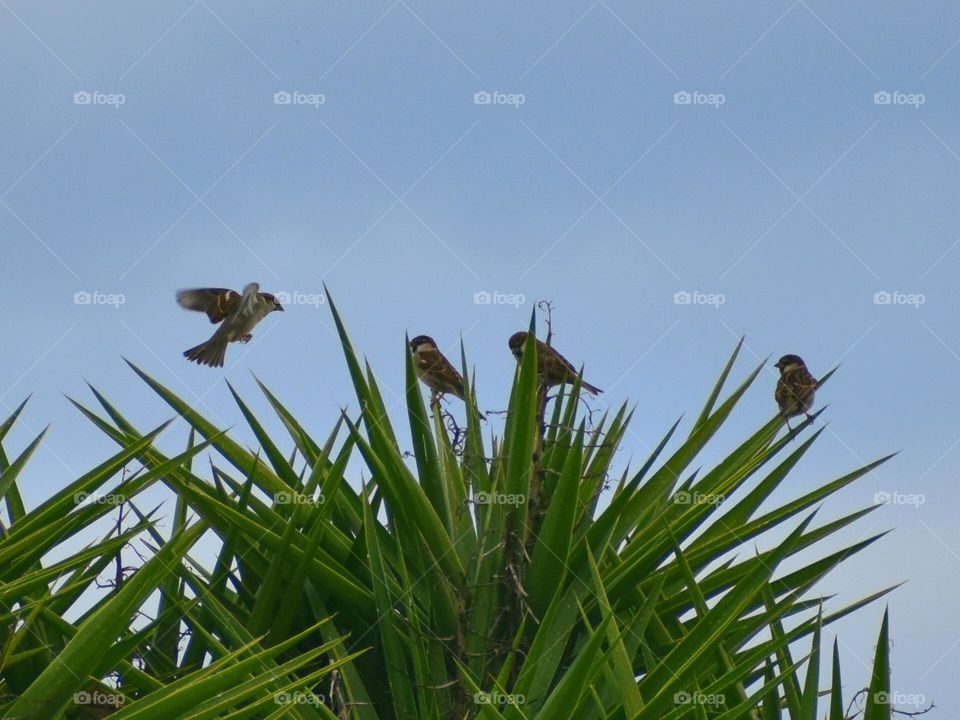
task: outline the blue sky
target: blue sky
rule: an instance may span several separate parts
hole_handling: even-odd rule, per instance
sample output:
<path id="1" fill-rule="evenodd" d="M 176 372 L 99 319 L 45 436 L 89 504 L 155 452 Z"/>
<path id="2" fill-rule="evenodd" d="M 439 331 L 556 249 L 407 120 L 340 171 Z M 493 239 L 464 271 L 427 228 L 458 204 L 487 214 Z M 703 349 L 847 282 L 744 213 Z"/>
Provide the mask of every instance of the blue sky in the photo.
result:
<path id="1" fill-rule="evenodd" d="M 33 505 L 114 450 L 60 395 L 87 397 L 84 378 L 98 386 L 144 428 L 170 413 L 121 362 L 125 355 L 226 425 L 242 421 L 222 381 L 227 377 L 259 408 L 252 370 L 322 436 L 352 397 L 327 306 L 308 302 L 328 284 L 358 348 L 371 359 L 392 401 L 402 388 L 403 333 L 432 335 L 451 352 L 462 333 L 477 371 L 481 408 L 504 408 L 513 366 L 505 338 L 526 324 L 535 299 L 553 300 L 556 345 L 617 403 L 630 398 L 639 408 L 619 462 L 641 457 L 680 413 L 694 416 L 739 335 L 747 335 L 740 376 L 766 355 L 801 354 L 815 374 L 843 362 L 822 396 L 830 426 L 778 498 L 782 500 L 896 449 L 900 456 L 841 494 L 821 511 L 824 521 L 870 504 L 878 492 L 925 500 L 885 506 L 837 539 L 848 542 L 890 527 L 896 531 L 822 583 L 837 605 L 906 579 L 890 600 L 896 691 L 936 701 L 944 718 L 960 711 L 953 684 L 960 658 L 960 588 L 960 531 L 955 519 L 960 463 L 960 327 L 955 323 L 960 265 L 960 93 L 960 6 L 950 3 L 780 1 L 731 3 L 495 2 L 473 7 L 410 0 L 358 3 L 228 3 L 217 0 L 59 5 L 9 0 L 0 4 L 0 76 L 7 97 L 0 111 L 0 262 L 6 271 L 0 301 L 7 308 L 0 401 L 9 409 L 33 391 L 33 400 L 7 450 L 19 449 L 48 421 L 53 429 L 25 479 L 26 500 Z M 210 334 L 206 320 L 175 307 L 176 288 L 207 285 L 240 288 L 250 280 L 303 301 L 266 320 L 248 346 L 230 348 L 226 373 L 188 365 L 179 354 Z M 883 610 L 878 604 L 839 624 L 850 694 L 863 679 Z M 774 373 L 765 373 L 702 461 L 714 460 L 771 415 Z M 475 293 L 497 291 L 524 302 L 476 304 Z M 181 426 L 170 432 L 170 448 L 185 439 Z"/>

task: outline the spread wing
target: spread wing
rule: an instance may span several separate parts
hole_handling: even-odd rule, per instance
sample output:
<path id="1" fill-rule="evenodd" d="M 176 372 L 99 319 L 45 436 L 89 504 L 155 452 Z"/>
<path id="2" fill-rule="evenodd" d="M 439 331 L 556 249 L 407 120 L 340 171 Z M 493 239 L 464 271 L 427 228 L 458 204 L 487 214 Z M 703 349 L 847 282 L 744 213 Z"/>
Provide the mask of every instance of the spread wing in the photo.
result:
<path id="1" fill-rule="evenodd" d="M 201 288 L 181 290 L 177 292 L 176 297 L 178 304 L 187 309 L 204 312 L 212 323 L 219 323 L 239 306 L 242 296 L 233 290 L 221 288 Z"/>

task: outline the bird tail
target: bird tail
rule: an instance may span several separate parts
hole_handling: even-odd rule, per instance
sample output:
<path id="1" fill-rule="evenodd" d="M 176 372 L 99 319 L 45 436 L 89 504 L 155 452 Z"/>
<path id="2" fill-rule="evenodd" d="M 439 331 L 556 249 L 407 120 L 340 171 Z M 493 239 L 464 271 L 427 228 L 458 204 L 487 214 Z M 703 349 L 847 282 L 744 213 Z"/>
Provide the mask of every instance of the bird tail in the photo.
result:
<path id="1" fill-rule="evenodd" d="M 453 392 L 461 401 L 466 402 L 464 383 L 461 381 L 458 386 Z M 486 417 L 485 414 L 480 411 L 476 403 L 476 399 L 474 397 L 474 408 L 478 414 L 478 418 L 485 421 Z"/>
<path id="2" fill-rule="evenodd" d="M 584 381 L 581 381 L 581 388 L 587 391 L 595 396 L 602 394 L 603 391 L 596 387 Z"/>
<path id="3" fill-rule="evenodd" d="M 209 340 L 186 351 L 183 354 L 188 360 L 212 367 L 223 367 L 225 356 L 227 341 L 215 336 Z"/>

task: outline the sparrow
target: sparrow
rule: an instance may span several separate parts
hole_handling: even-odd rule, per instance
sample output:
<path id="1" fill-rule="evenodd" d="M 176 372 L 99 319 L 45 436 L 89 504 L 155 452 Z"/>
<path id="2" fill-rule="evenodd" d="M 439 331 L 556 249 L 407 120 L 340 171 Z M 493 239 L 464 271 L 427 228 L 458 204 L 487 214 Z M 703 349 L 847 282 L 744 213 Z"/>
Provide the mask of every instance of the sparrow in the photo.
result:
<path id="1" fill-rule="evenodd" d="M 222 323 L 209 340 L 184 352 L 184 357 L 199 364 L 214 367 L 223 367 L 227 344 L 231 342 L 248 342 L 252 337 L 251 331 L 271 311 L 285 311 L 274 295 L 260 292 L 258 283 L 250 283 L 244 289 L 242 295 L 230 289 L 218 288 L 207 288 L 179 290 L 176 294 L 177 303 L 186 309 L 204 312 L 212 323 Z"/>
<path id="2" fill-rule="evenodd" d="M 798 355 L 789 354 L 782 357 L 774 366 L 780 370 L 780 377 L 776 386 L 775 397 L 780 413 L 786 421 L 789 429 L 789 418 L 803 414 L 809 415 L 809 411 L 813 406 L 817 382 L 807 369 L 802 359 Z"/>
<path id="3" fill-rule="evenodd" d="M 579 375 L 571 363 L 567 360 L 557 351 L 540 340 L 536 340 L 538 375 L 541 383 L 548 387 L 568 383 L 573 383 Z M 521 331 L 514 334 L 509 338 L 508 345 L 518 362 L 522 361 L 523 351 L 528 333 Z M 600 389 L 582 380 L 581 387 L 595 396 L 603 392 Z"/>
<path id="4" fill-rule="evenodd" d="M 436 343 L 430 336 L 420 335 L 410 340 L 410 347 L 413 353 L 414 367 L 417 377 L 437 395 L 446 394 L 452 394 L 459 398 L 464 400 L 464 382 L 461 375 L 441 352 Z"/>
<path id="5" fill-rule="evenodd" d="M 461 375 L 438 348 L 437 344 L 431 337 L 424 335 L 419 335 L 410 340 L 410 347 L 413 354 L 414 369 L 417 376 L 432 392 L 435 399 L 444 394 L 451 394 L 462 400 L 465 400 L 464 381 Z M 482 413 L 478 413 L 480 417 L 484 417 Z"/>

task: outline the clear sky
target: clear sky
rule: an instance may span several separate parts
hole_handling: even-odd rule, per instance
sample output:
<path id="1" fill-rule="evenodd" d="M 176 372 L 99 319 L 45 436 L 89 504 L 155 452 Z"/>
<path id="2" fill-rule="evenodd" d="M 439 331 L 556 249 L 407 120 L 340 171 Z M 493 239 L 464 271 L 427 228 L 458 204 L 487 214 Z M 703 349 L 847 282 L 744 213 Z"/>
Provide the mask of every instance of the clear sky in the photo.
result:
<path id="1" fill-rule="evenodd" d="M 890 597 L 895 691 L 937 702 L 940 718 L 960 715 L 954 686 L 960 659 L 960 532 L 956 518 L 960 461 L 960 328 L 956 322 L 960 263 L 960 91 L 960 4 L 827 1 L 632 3 L 615 0 L 468 4 L 415 1 L 232 3 L 221 0 L 77 3 L 4 0 L 0 4 L 0 136 L 0 303 L 6 310 L 0 356 L 0 415 L 33 392 L 34 398 L 7 450 L 18 450 L 48 421 L 53 429 L 25 478 L 25 497 L 32 506 L 115 449 L 60 394 L 89 399 L 84 378 L 99 387 L 145 429 L 171 415 L 120 360 L 127 356 L 223 424 L 243 424 L 223 377 L 267 414 L 249 371 L 255 372 L 321 437 L 353 398 L 327 306 L 309 303 L 326 282 L 342 310 L 357 348 L 371 359 L 391 402 L 402 389 L 404 333 L 433 335 L 452 355 L 461 333 L 477 372 L 481 408 L 503 409 L 514 365 L 505 339 L 526 324 L 535 299 L 554 301 L 555 344 L 606 392 L 604 402 L 636 401 L 639 410 L 618 463 L 640 458 L 681 413 L 694 417 L 738 336 L 747 336 L 739 377 L 766 355 L 801 354 L 816 375 L 843 361 L 822 395 L 829 427 L 777 498 L 781 501 L 896 449 L 900 456 L 827 503 L 821 522 L 868 505 L 883 491 L 898 499 L 834 539 L 829 549 L 887 528 L 895 531 L 820 584 L 835 607 L 900 581 L 910 581 Z M 176 288 L 209 285 L 239 288 L 254 279 L 267 291 L 290 293 L 288 312 L 265 319 L 249 345 L 229 348 L 226 373 L 189 365 L 179 354 L 211 333 L 207 321 L 174 305 Z M 849 693 L 864 682 L 883 608 L 878 604 L 839 624 Z M 703 460 L 714 460 L 772 415 L 774 370 L 767 370 Z M 165 438 L 171 451 L 186 438 L 181 425 Z M 475 302 L 477 292 L 499 293 L 489 305 Z"/>

